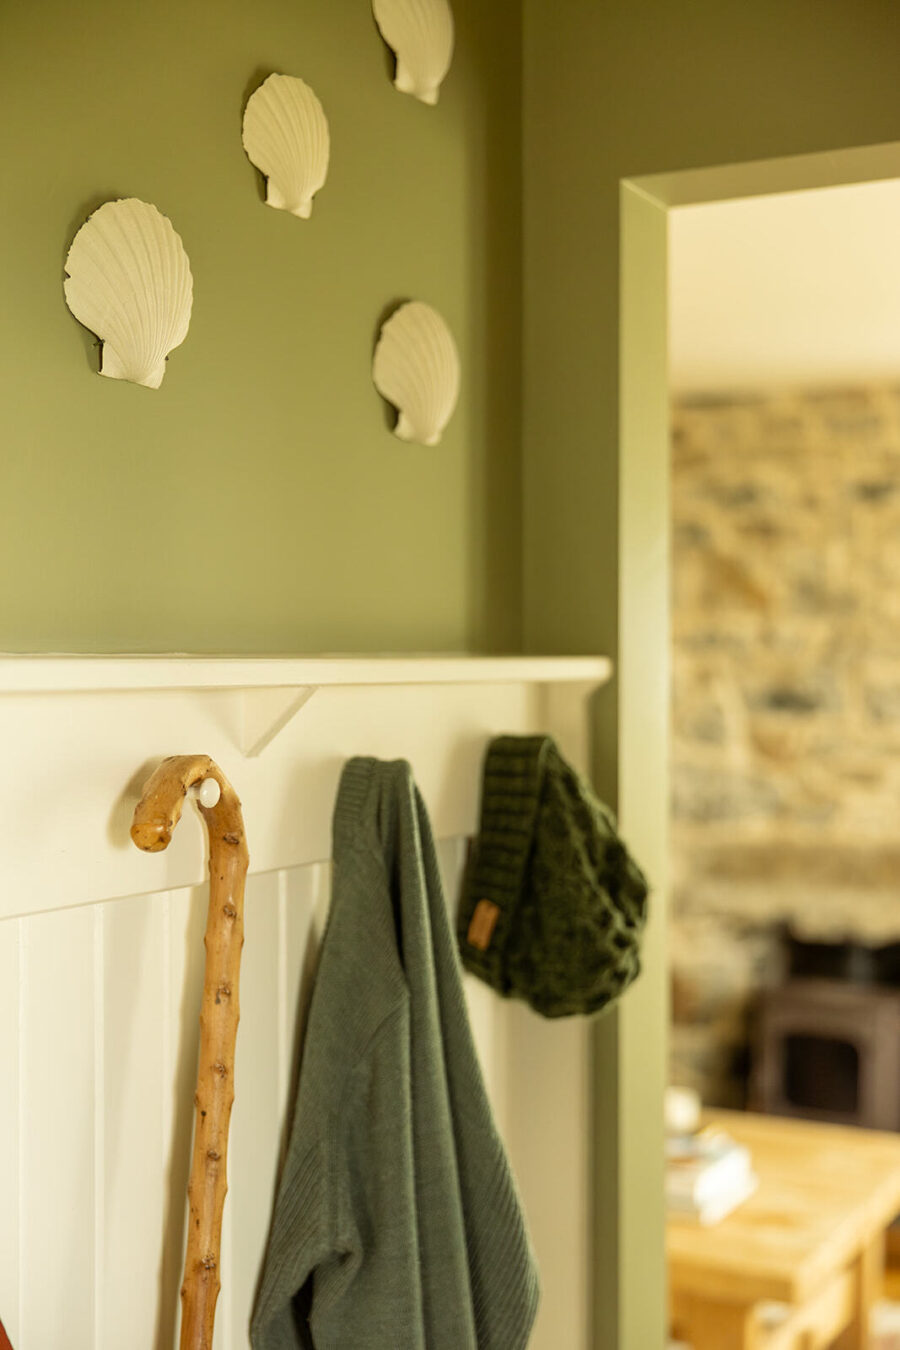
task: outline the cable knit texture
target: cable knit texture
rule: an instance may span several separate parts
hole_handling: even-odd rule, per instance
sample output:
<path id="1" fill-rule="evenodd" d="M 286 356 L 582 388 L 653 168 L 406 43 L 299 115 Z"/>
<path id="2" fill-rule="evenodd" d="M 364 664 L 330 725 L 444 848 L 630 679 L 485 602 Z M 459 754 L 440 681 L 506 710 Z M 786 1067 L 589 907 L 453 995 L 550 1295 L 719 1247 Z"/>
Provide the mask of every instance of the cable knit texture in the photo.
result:
<path id="1" fill-rule="evenodd" d="M 503 736 L 490 742 L 484 766 L 480 830 L 467 871 L 457 927 L 463 964 L 503 995 L 522 998 L 545 1017 L 593 1013 L 609 1006 L 638 975 L 640 943 L 645 924 L 648 889 L 646 880 L 618 837 L 614 817 L 560 754 L 552 738 Z M 494 921 L 488 934 L 478 927 L 477 910 L 490 905 Z"/>
<path id="2" fill-rule="evenodd" d="M 255 1350 L 525 1350 L 536 1314 L 538 1294 L 537 1274 L 512 1176 L 489 1106 L 469 1027 L 456 949 L 444 901 L 430 825 L 408 763 L 357 758 L 344 768 L 335 811 L 333 898 L 308 1023 L 290 1144 L 279 1190 L 250 1339 Z"/>

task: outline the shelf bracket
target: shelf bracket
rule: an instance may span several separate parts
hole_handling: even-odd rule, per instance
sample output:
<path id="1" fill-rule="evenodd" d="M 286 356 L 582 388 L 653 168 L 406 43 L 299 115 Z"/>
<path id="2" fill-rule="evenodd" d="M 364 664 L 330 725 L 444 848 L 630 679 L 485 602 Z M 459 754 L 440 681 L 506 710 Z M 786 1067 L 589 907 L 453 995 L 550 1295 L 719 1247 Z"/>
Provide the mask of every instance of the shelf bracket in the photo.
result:
<path id="1" fill-rule="evenodd" d="M 317 691 L 318 685 L 275 687 L 244 689 L 242 693 L 242 726 L 241 749 L 247 758 L 258 757 L 286 727 Z"/>

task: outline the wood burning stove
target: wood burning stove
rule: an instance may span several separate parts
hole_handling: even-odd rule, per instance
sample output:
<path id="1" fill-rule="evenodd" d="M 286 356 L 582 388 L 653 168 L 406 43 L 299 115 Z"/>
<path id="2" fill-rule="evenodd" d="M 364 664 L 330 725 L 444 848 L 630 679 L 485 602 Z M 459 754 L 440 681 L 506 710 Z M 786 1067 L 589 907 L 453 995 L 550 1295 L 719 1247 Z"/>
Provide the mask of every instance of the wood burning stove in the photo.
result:
<path id="1" fill-rule="evenodd" d="M 765 992 L 759 1005 L 749 1097 L 753 1110 L 888 1130 L 900 1130 L 900 988 L 896 985 L 897 948 L 867 949 L 851 944 L 803 943 L 787 934 L 790 977 L 785 984 Z"/>

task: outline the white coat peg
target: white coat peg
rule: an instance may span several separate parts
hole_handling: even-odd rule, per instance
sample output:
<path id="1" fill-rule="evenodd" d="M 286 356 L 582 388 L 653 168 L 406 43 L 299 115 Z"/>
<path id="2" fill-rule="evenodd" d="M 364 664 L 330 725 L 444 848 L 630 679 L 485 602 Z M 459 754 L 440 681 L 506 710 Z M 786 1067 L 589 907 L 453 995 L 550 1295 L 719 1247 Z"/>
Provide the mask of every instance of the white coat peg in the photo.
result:
<path id="1" fill-rule="evenodd" d="M 208 809 L 217 805 L 221 795 L 221 789 L 217 780 L 212 777 L 208 777 L 190 789 L 192 795 L 200 805 Z"/>

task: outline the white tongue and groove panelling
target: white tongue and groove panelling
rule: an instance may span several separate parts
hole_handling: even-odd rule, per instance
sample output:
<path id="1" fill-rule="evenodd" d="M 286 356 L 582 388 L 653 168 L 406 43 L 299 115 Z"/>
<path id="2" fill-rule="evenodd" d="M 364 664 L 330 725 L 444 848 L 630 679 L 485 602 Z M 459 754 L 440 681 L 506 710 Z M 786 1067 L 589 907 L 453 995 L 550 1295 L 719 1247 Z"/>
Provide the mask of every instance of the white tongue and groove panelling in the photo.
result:
<path id="1" fill-rule="evenodd" d="M 170 1350 L 177 1346 L 207 899 L 205 829 L 189 804 L 168 851 L 143 855 L 130 842 L 129 826 L 143 783 L 165 754 L 207 752 L 218 762 L 242 798 L 250 855 L 238 1038 L 215 1350 L 249 1350 L 249 1322 L 296 1079 L 297 1054 L 330 898 L 331 817 L 341 766 L 354 753 L 411 760 L 435 827 L 449 906 L 455 907 L 468 838 L 477 828 L 481 763 L 487 739 L 496 733 L 552 730 L 570 756 L 583 762 L 590 691 L 606 680 L 607 663 L 582 659 L 260 662 L 0 659 L 0 733 L 5 748 L 0 807 L 6 827 L 0 901 L 0 1313 L 15 1350 Z M 472 1022 L 494 1108 L 520 1184 L 542 1272 L 542 1307 L 531 1350 L 588 1350 L 588 1032 L 582 1023 L 549 1024 L 467 979 Z"/>
<path id="2" fill-rule="evenodd" d="M 195 888 L 135 897 L 0 922 L 0 1314 L 16 1350 L 172 1350 L 178 1345 L 182 1264 L 204 949 L 206 889 Z M 229 1144 L 229 1187 L 223 1227 L 222 1286 L 216 1321 L 216 1350 L 247 1350 L 250 1312 L 264 1248 L 288 1112 L 296 1084 L 297 1045 L 312 986 L 316 954 L 329 903 L 330 866 L 322 864 L 249 878 L 246 897 L 246 940 L 241 976 L 241 1018 L 235 1068 L 236 1095 Z M 506 1044 L 503 1008 L 474 988 L 473 1023 L 502 1129 Z M 454 894 L 465 855 L 465 840 L 439 845 L 448 896 Z"/>

